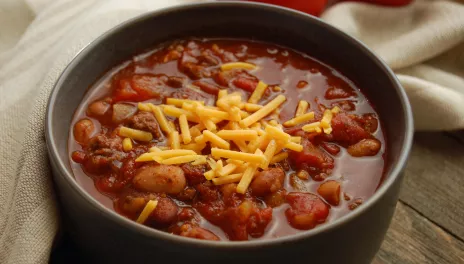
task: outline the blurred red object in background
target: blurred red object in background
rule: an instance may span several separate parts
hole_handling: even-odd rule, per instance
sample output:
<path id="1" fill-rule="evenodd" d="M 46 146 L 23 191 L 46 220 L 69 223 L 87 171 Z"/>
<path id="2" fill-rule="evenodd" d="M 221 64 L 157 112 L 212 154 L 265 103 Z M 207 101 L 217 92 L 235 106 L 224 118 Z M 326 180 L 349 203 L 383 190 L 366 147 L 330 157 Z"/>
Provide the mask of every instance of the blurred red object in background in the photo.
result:
<path id="1" fill-rule="evenodd" d="M 328 0 L 248 0 L 254 2 L 258 2 L 272 4 L 286 7 L 298 10 L 312 15 L 319 16 L 324 10 L 327 4 Z"/>
<path id="2" fill-rule="evenodd" d="M 401 6 L 408 5 L 415 0 L 247 0 L 253 2 L 258 2 L 272 4 L 286 7 L 298 10 L 312 15 L 319 16 L 327 7 L 332 5 L 338 2 L 362 2 L 380 5 L 387 6 Z"/>
<path id="3" fill-rule="evenodd" d="M 390 6 L 402 6 L 410 4 L 414 0 L 344 0 L 344 1 L 363 2 L 381 5 Z"/>

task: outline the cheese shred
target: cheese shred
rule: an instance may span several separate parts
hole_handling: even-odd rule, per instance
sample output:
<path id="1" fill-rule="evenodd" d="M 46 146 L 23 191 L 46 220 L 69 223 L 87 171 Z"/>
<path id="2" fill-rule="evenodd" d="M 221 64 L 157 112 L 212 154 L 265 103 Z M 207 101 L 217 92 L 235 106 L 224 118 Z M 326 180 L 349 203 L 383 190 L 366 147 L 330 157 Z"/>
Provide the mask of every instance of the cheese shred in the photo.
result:
<path id="1" fill-rule="evenodd" d="M 152 134 L 149 132 L 134 129 L 122 126 L 119 130 L 119 133 L 118 133 L 120 136 L 129 138 L 140 141 L 144 141 L 147 142 L 152 140 L 153 138 Z"/>
<path id="2" fill-rule="evenodd" d="M 143 224 L 147 219 L 152 212 L 154 211 L 158 204 L 158 201 L 154 200 L 150 200 L 145 206 L 141 213 L 135 222 Z"/>

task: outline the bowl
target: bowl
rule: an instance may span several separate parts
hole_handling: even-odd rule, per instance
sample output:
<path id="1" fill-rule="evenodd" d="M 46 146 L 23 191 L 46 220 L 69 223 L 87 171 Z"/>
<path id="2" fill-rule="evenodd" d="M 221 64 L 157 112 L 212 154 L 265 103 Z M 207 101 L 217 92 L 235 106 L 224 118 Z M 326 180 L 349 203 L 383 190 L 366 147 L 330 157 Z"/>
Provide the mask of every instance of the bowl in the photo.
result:
<path id="1" fill-rule="evenodd" d="M 285 261 L 293 263 L 307 263 L 311 261 L 327 263 L 370 263 L 378 250 L 391 220 L 398 197 L 403 173 L 412 142 L 413 124 L 410 106 L 405 93 L 392 71 L 375 55 L 366 46 L 317 18 L 292 10 L 269 5 L 241 2 L 210 2 L 173 7 L 145 14 L 115 27 L 91 43 L 79 53 L 60 76 L 49 99 L 46 117 L 46 139 L 54 180 L 66 230 L 90 262 L 141 263 L 163 260 L 167 260 L 171 263 L 227 263 L 231 262 L 252 263 L 259 261 L 274 263 Z M 207 37 L 231 37 L 265 41 L 289 47 L 308 54 L 337 69 L 357 84 L 375 107 L 383 124 L 388 153 L 385 159 L 385 174 L 383 182 L 374 195 L 355 211 L 335 221 L 295 235 L 273 239 L 241 242 L 216 242 L 197 240 L 176 236 L 146 227 L 123 217 L 100 203 L 78 185 L 72 173 L 67 145 L 70 123 L 76 109 L 90 87 L 106 72 L 123 61 L 158 44 L 169 40 L 192 36 Z"/>

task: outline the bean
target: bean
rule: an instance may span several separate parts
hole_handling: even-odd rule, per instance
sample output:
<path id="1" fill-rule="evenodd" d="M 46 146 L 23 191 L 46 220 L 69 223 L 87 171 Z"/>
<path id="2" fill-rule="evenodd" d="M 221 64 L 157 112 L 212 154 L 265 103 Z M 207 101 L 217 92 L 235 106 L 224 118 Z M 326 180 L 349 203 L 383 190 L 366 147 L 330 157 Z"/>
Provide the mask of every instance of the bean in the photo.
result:
<path id="1" fill-rule="evenodd" d="M 85 144 L 89 140 L 93 133 L 95 129 L 94 125 L 92 121 L 88 119 L 83 119 L 79 121 L 74 125 L 73 133 L 75 140 L 82 144 Z"/>
<path id="2" fill-rule="evenodd" d="M 155 209 L 150 216 L 150 219 L 159 224 L 168 224 L 172 223 L 177 220 L 177 216 L 178 208 L 177 204 L 171 199 L 166 197 L 158 199 L 158 203 Z"/>
<path id="3" fill-rule="evenodd" d="M 364 139 L 353 145 L 349 146 L 347 150 L 350 155 L 354 157 L 373 156 L 377 154 L 379 152 L 381 145 L 380 141 L 376 139 Z"/>
<path id="4" fill-rule="evenodd" d="M 280 168 L 270 168 L 272 169 L 265 170 L 257 173 L 257 174 L 250 186 L 250 188 L 253 194 L 259 196 L 264 196 L 268 194 L 273 193 L 277 191 L 282 188 L 284 180 L 285 175 L 284 171 Z"/>
<path id="5" fill-rule="evenodd" d="M 138 214 L 142 211 L 145 206 L 147 202 L 144 197 L 140 197 L 126 196 L 127 197 L 123 198 L 121 206 L 121 210 L 125 212 L 126 213 L 134 214 Z"/>
<path id="6" fill-rule="evenodd" d="M 163 165 L 151 165 L 143 167 L 137 171 L 133 179 L 133 183 L 135 187 L 140 190 L 145 191 L 160 193 L 175 194 L 182 192 L 186 185 L 186 181 L 183 170 L 177 166 Z"/>
<path id="7" fill-rule="evenodd" d="M 101 100 L 93 102 L 89 105 L 87 110 L 87 114 L 91 116 L 96 116 L 96 117 L 105 115 L 105 114 L 109 109 L 111 105 L 108 102 Z"/>

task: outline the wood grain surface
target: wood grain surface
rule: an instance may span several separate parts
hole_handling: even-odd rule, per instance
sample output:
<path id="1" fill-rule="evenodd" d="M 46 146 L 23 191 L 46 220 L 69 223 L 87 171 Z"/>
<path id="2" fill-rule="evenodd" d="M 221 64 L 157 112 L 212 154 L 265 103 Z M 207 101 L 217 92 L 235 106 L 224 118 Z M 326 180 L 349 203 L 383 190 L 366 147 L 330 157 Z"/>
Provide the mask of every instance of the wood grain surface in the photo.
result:
<path id="1" fill-rule="evenodd" d="M 411 156 L 406 171 L 399 202 L 392 223 L 380 250 L 372 264 L 395 264 L 424 263 L 453 264 L 464 263 L 464 132 L 454 133 L 416 133 Z"/>

